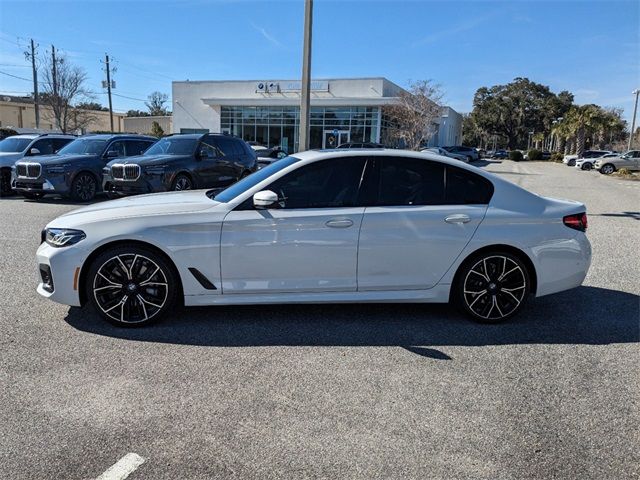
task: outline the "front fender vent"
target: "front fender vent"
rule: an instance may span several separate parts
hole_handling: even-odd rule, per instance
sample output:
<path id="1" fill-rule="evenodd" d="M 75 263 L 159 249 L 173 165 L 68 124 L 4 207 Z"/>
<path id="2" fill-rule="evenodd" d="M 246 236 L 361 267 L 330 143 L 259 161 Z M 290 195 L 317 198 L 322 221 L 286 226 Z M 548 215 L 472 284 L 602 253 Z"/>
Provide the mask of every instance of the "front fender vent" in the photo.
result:
<path id="1" fill-rule="evenodd" d="M 188 269 L 193 276 L 205 289 L 210 290 L 217 290 L 216 286 L 201 272 L 197 268 L 193 267 L 189 267 Z"/>

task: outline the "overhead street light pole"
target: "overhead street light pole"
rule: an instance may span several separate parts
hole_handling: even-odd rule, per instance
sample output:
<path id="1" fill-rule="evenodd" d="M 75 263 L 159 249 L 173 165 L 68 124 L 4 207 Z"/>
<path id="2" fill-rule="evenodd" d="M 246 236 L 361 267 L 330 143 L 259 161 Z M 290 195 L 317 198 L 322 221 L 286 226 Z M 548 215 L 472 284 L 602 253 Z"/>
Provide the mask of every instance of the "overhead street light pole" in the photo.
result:
<path id="1" fill-rule="evenodd" d="M 303 45 L 302 79 L 301 92 L 300 115 L 299 138 L 299 142 L 298 151 L 305 151 L 309 149 L 310 115 L 310 79 L 311 57 L 312 29 L 313 0 L 305 0 L 304 36 Z"/>
<path id="2" fill-rule="evenodd" d="M 634 111 L 632 119 L 632 125 L 629 138 L 628 145 L 628 150 L 632 150 L 632 142 L 634 134 L 636 118 L 637 109 L 638 105 L 638 97 L 640 93 L 640 89 L 636 89 L 631 93 L 635 95 L 635 102 Z"/>

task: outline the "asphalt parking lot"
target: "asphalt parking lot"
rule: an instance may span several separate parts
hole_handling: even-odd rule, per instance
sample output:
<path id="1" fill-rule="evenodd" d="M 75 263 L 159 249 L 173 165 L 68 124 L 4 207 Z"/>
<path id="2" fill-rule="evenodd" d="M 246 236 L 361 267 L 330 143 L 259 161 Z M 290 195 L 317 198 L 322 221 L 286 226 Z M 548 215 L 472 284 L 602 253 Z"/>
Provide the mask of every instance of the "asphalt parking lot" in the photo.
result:
<path id="1" fill-rule="evenodd" d="M 57 199 L 33 202 L 17 198 L 0 199 L 1 236 L 0 327 L 0 477 L 10 479 L 94 479 L 129 452 L 146 459 L 130 479 L 225 478 L 557 478 L 622 479 L 640 476 L 640 274 L 640 184 L 556 164 L 506 161 L 479 164 L 539 194 L 582 200 L 588 208 L 594 262 L 582 288 L 532 301 L 521 316 L 500 326 L 474 325 L 447 306 L 391 305 L 229 307 L 184 309 L 160 325 L 143 329 L 117 329 L 101 321 L 93 312 L 50 303 L 37 295 L 34 256 L 41 228 L 52 218 L 77 206 Z"/>

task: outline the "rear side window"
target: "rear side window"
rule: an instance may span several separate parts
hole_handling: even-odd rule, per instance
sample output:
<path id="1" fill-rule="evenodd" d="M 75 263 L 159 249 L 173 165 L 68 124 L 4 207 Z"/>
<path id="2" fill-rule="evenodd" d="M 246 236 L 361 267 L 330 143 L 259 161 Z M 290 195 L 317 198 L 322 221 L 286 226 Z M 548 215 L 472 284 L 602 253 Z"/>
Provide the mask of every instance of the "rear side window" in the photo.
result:
<path id="1" fill-rule="evenodd" d="M 234 146 L 234 142 L 231 138 L 220 137 L 216 137 L 215 140 L 217 146 L 222 152 L 226 156 L 232 156 L 237 155 Z"/>
<path id="2" fill-rule="evenodd" d="M 457 205 L 470 204 L 488 204 L 493 194 L 493 186 L 490 181 L 469 171 L 451 166 L 447 166 L 445 197 L 445 204 Z"/>
<path id="3" fill-rule="evenodd" d="M 381 158 L 378 198 L 377 204 L 381 206 L 426 205 L 438 205 L 443 203 L 444 199 L 445 181 L 444 183 L 445 168 L 443 164 L 415 158 L 393 157 L 385 157 Z"/>

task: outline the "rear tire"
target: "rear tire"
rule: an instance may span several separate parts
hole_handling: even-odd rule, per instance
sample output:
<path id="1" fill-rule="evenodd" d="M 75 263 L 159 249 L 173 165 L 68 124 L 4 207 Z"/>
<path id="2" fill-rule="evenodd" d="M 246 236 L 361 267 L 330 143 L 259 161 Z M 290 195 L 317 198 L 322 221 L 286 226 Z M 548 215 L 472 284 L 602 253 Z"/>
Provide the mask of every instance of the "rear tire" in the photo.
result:
<path id="1" fill-rule="evenodd" d="M 475 321 L 481 323 L 499 323 L 517 314 L 524 306 L 528 298 L 531 287 L 530 277 L 526 266 L 518 257 L 506 252 L 495 251 L 481 253 L 465 261 L 460 268 L 457 275 L 452 298 L 460 309 Z"/>
<path id="2" fill-rule="evenodd" d="M 86 295 L 92 305 L 105 320 L 119 327 L 138 327 L 155 323 L 175 306 L 179 290 L 178 278 L 174 268 L 164 257 L 149 249 L 136 246 L 127 247 L 123 246 L 109 249 L 99 255 L 90 265 L 86 278 Z"/>

